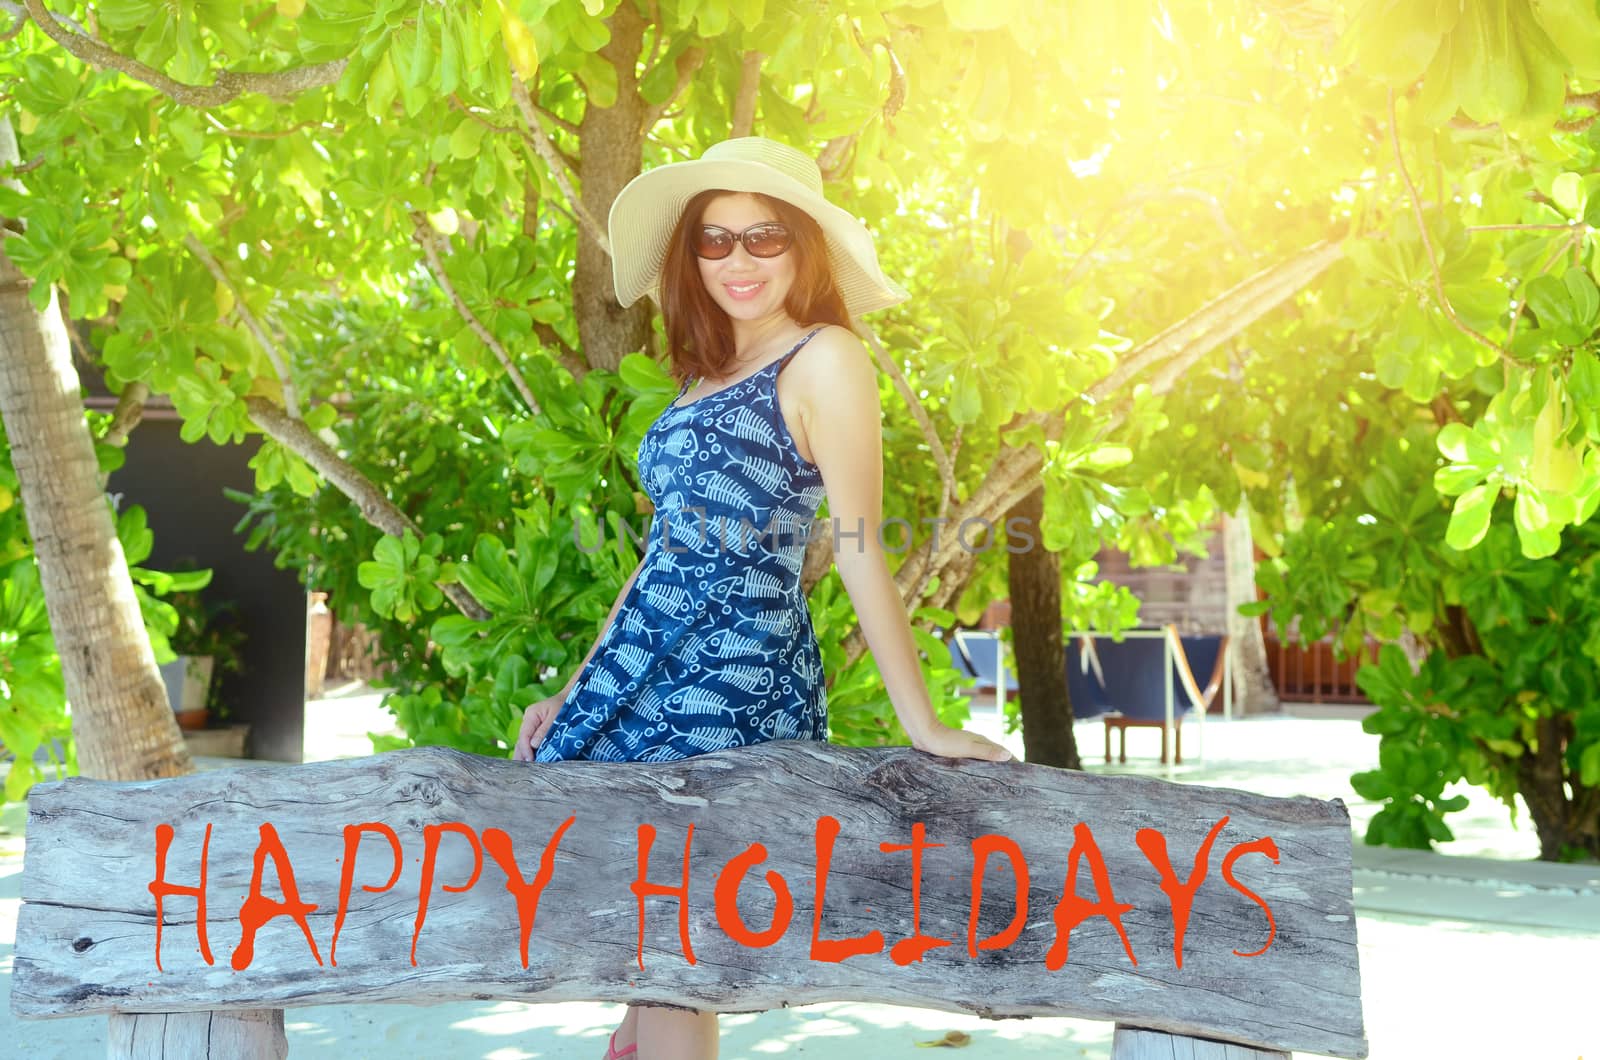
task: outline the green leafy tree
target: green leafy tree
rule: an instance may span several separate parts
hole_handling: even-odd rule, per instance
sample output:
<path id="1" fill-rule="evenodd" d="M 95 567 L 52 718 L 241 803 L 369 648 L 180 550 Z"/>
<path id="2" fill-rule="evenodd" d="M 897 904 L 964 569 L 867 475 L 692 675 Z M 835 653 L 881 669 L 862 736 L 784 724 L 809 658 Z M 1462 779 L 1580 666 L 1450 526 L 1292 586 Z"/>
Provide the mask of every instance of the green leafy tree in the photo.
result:
<path id="1" fill-rule="evenodd" d="M 288 2 L 272 7 L 58 6 L 34 0 L 3 58 L 23 152 L 0 212 L 16 222 L 5 249 L 38 292 L 64 289 L 115 389 L 170 394 L 190 440 L 227 444 L 261 431 L 250 535 L 377 630 L 397 669 L 390 703 L 411 739 L 504 754 L 522 706 L 561 687 L 636 557 L 626 529 L 649 515 L 632 468 L 639 438 L 672 392 L 649 306 L 616 307 L 603 220 L 617 191 L 645 165 L 692 157 L 724 136 L 758 132 L 815 152 L 834 198 L 873 224 L 883 261 L 918 297 L 860 327 L 884 380 L 887 511 L 920 531 L 888 559 L 927 656 L 925 673 L 945 721 L 963 714 L 932 628 L 975 615 L 1016 577 L 1059 587 L 1016 625 L 1029 759 L 1077 766 L 1060 664 L 1062 626 L 1127 623 L 1127 602 L 1090 586 L 1094 551 L 1112 543 L 1143 563 L 1170 563 L 1248 496 L 1263 548 L 1294 555 L 1293 503 L 1324 522 L 1349 511 L 1374 461 L 1419 421 L 1461 424 L 1416 491 L 1444 466 L 1461 525 L 1416 545 L 1429 555 L 1478 525 L 1491 490 L 1513 491 L 1518 546 L 1547 549 L 1587 525 L 1596 471 L 1587 367 L 1591 245 L 1586 37 L 1595 12 L 1522 0 L 1476 0 L 1455 20 L 1422 3 L 1275 6 L 846 0 L 492 0 L 483 4 Z M 902 738 L 831 562 L 827 533 L 814 540 L 804 566 L 837 739 L 864 744 Z M 952 532 L 1037 510 L 1037 554 L 1022 562 Z M 1516 50 L 1486 50 L 1479 28 L 1488 9 L 1514 12 Z M 1366 591 L 1355 574 L 1324 589 L 1343 623 Z M 1487 452 L 1520 452 L 1527 431 L 1525 472 L 1475 463 Z M 1394 161 L 1407 150 L 1433 201 Z M 1467 56 L 1433 70 L 1412 52 Z"/>
<path id="2" fill-rule="evenodd" d="M 1370 635 L 1385 643 L 1377 663 L 1360 669 L 1358 683 L 1381 709 L 1363 723 L 1381 736 L 1379 768 L 1352 777 L 1358 793 L 1382 802 L 1366 841 L 1423 848 L 1453 837 L 1444 818 L 1467 801 L 1444 792 L 1457 781 L 1485 787 L 1516 812 L 1519 795 L 1530 812 L 1545 860 L 1600 858 L 1600 617 L 1593 581 L 1600 496 L 1600 378 L 1595 254 L 1600 208 L 1593 95 L 1582 89 L 1600 73 L 1600 17 L 1590 5 L 1496 0 L 1450 8 L 1408 3 L 1368 3 L 1349 21 L 1343 44 L 1372 86 L 1371 166 L 1365 221 L 1293 341 L 1257 360 L 1246 382 L 1246 418 L 1257 428 L 1263 476 L 1251 500 L 1273 516 L 1275 563 L 1259 572 L 1275 620 L 1313 638 L 1332 630 L 1346 652 Z M 1280 410 L 1318 406 L 1338 414 L 1306 418 L 1330 429 L 1320 437 L 1285 432 Z"/>

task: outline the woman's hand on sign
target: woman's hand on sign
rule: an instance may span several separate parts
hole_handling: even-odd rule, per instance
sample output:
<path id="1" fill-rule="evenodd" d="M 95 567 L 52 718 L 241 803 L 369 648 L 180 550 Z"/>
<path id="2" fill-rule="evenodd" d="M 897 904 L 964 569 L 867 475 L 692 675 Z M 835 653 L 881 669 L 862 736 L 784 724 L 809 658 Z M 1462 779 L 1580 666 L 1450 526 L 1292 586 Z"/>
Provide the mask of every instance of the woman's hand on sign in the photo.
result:
<path id="1" fill-rule="evenodd" d="M 1009 750 L 980 734 L 939 724 L 927 732 L 912 738 L 912 746 L 919 750 L 949 758 L 968 758 L 992 761 L 1010 761 L 1014 757 Z"/>
<path id="2" fill-rule="evenodd" d="M 526 708 L 518 736 L 515 743 L 513 756 L 514 760 L 532 762 L 537 749 L 566 698 L 564 692 L 536 702 Z"/>

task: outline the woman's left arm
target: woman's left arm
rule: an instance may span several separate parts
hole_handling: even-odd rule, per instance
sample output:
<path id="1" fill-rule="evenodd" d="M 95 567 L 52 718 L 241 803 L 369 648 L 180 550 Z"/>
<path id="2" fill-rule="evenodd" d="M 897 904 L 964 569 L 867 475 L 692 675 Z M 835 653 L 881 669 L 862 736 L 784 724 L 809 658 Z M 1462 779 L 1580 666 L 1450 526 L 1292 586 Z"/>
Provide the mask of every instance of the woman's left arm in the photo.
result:
<path id="1" fill-rule="evenodd" d="M 802 414 L 813 458 L 821 473 L 834 526 L 834 558 L 897 715 L 916 749 L 948 757 L 1009 761 L 1010 751 L 979 734 L 953 728 L 937 720 L 919 665 L 917 651 L 904 604 L 890 574 L 878 534 L 882 516 L 882 418 L 876 370 L 860 339 L 843 328 L 825 329 L 806 345 L 811 348 L 789 368 L 799 377 Z"/>

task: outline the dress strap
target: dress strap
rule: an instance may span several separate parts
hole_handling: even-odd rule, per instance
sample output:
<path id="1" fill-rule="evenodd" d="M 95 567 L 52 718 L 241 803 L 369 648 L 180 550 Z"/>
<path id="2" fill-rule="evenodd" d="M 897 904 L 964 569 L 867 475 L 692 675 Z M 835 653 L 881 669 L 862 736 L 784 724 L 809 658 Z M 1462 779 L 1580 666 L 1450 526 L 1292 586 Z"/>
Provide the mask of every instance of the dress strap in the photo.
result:
<path id="1" fill-rule="evenodd" d="M 779 360 L 777 372 L 781 372 L 783 368 L 800 350 L 810 339 L 828 325 L 824 324 L 815 328 L 806 335 L 787 353 Z"/>

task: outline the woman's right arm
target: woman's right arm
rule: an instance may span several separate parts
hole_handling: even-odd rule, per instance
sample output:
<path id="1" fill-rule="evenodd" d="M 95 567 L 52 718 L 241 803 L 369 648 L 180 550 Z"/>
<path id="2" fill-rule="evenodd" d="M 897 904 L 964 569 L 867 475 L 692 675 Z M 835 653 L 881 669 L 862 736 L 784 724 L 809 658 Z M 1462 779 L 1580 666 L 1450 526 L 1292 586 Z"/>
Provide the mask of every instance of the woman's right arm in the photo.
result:
<path id="1" fill-rule="evenodd" d="M 609 613 L 594 644 L 562 690 L 553 695 L 529 705 L 525 710 L 519 733 L 513 748 L 513 759 L 532 762 L 534 754 L 564 702 L 607 633 L 644 564 L 642 559 L 624 584 Z"/>

